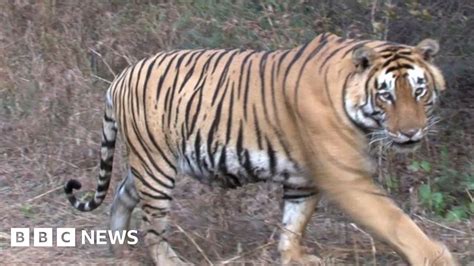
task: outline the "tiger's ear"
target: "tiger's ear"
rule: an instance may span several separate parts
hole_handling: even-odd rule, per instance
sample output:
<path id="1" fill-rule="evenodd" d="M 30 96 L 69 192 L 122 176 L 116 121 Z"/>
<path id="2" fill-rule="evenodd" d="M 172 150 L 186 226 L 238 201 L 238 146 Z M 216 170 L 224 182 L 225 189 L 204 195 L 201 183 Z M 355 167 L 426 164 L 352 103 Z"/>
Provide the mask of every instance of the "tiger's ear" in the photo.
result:
<path id="1" fill-rule="evenodd" d="M 355 66 L 359 72 L 362 72 L 370 67 L 373 63 L 376 57 L 375 51 L 371 48 L 364 46 L 362 46 L 355 49 L 352 54 L 352 61 Z"/>
<path id="2" fill-rule="evenodd" d="M 439 50 L 439 44 L 436 40 L 430 39 L 424 39 L 415 47 L 416 51 L 422 55 L 423 59 L 427 61 L 431 61 L 438 52 Z"/>

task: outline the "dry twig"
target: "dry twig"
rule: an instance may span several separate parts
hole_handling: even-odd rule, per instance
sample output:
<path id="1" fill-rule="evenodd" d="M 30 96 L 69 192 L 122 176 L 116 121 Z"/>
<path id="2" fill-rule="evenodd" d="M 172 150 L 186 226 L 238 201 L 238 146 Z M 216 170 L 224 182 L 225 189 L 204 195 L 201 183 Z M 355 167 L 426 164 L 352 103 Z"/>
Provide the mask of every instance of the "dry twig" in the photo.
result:
<path id="1" fill-rule="evenodd" d="M 192 243 L 204 258 L 209 264 L 210 265 L 214 265 L 207 256 L 202 249 L 195 241 L 190 235 L 190 234 L 185 231 L 182 227 L 177 224 L 174 224 L 180 232 L 182 232 Z"/>
<path id="2" fill-rule="evenodd" d="M 374 241 L 371 235 L 366 232 L 358 227 L 358 226 L 353 223 L 350 223 L 351 226 L 365 235 L 369 238 L 371 244 L 371 248 L 373 259 L 373 265 L 377 265 L 376 256 L 376 248 L 374 242 Z"/>

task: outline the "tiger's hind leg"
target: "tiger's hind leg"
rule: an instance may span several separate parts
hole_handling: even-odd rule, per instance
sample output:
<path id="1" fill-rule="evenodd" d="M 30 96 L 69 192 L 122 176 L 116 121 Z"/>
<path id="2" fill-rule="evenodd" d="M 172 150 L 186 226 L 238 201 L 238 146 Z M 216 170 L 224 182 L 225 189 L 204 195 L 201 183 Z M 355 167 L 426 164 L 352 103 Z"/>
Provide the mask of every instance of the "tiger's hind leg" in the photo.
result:
<path id="1" fill-rule="evenodd" d="M 139 201 L 139 197 L 135 188 L 134 179 L 129 168 L 126 178 L 125 177 L 119 184 L 115 194 L 110 213 L 110 229 L 114 232 L 120 233 L 129 229 L 130 221 L 133 209 L 135 208 Z M 120 256 L 126 255 L 126 245 L 114 244 L 110 244 L 110 249 L 115 255 Z"/>
<path id="2" fill-rule="evenodd" d="M 320 197 L 319 193 L 314 189 L 291 189 L 287 187 L 284 187 L 284 197 L 283 224 L 284 228 L 281 234 L 278 248 L 281 254 L 281 260 L 283 265 L 290 264 L 295 262 L 302 265 L 322 265 L 321 261 L 318 256 L 305 254 L 301 242 L 306 226 L 315 210 Z"/>
<path id="3" fill-rule="evenodd" d="M 141 163 L 135 164 L 131 163 L 131 172 L 134 177 L 137 190 L 140 200 L 140 206 L 143 212 L 143 218 L 142 229 L 144 233 L 145 244 L 151 257 L 156 265 L 186 265 L 178 256 L 171 247 L 167 240 L 169 213 L 172 197 L 172 191 L 174 187 L 174 179 L 176 174 L 173 168 L 167 167 L 166 163 L 157 160 L 149 165 Z M 166 174 L 171 172 L 174 174 Z"/>

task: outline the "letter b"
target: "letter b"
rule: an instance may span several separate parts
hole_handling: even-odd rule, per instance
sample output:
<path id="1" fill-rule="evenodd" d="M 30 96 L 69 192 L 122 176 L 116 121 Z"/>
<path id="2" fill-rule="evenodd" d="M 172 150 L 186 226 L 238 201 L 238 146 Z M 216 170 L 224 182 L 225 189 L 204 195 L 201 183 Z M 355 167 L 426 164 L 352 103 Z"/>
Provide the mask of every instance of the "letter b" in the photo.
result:
<path id="1" fill-rule="evenodd" d="M 53 240 L 52 242 L 53 235 L 52 231 L 53 232 L 52 228 L 34 228 L 34 244 L 32 244 L 36 247 L 52 247 L 53 245 Z"/>
<path id="2" fill-rule="evenodd" d="M 28 247 L 30 243 L 30 232 L 29 228 L 11 228 L 11 236 L 10 234 L 11 240 L 11 246 L 14 247 Z"/>

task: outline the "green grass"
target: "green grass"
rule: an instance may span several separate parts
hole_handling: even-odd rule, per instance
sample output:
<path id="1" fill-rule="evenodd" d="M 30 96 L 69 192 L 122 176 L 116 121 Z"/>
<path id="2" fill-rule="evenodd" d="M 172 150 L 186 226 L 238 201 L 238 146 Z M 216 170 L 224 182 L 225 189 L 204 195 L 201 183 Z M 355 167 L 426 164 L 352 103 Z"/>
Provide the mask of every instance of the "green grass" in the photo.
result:
<path id="1" fill-rule="evenodd" d="M 418 190 L 419 200 L 425 207 L 436 215 L 450 221 L 458 221 L 471 218 L 474 214 L 474 204 L 472 196 L 474 193 L 474 164 L 470 162 L 461 167 L 456 166 L 457 161 L 453 159 L 446 147 L 440 150 L 440 160 L 433 164 L 426 160 L 419 161 L 415 160 L 409 165 L 409 170 L 413 172 L 418 172 L 430 177 L 425 184 L 419 185 Z"/>

